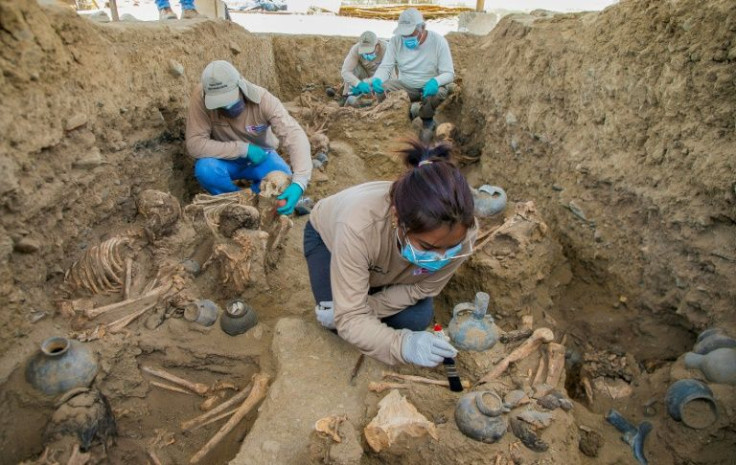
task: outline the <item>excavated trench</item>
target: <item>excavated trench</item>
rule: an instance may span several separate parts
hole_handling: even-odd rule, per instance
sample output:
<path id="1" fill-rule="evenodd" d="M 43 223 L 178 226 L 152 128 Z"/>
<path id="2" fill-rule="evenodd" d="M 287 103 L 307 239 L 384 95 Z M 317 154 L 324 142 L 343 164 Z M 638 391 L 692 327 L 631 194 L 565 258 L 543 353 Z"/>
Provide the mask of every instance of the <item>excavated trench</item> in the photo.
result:
<path id="1" fill-rule="evenodd" d="M 100 361 L 94 386 L 107 397 L 117 422 L 118 440 L 105 451 L 95 446 L 92 463 L 106 456 L 110 463 L 147 463 L 153 453 L 164 463 L 187 463 L 224 422 L 182 432 L 180 423 L 200 415 L 206 398 L 223 399 L 249 384 L 254 373 L 278 374 L 283 364 L 273 343 L 280 320 L 294 317 L 311 326 L 312 300 L 301 252 L 301 231 L 307 218 L 295 218 L 276 263 L 244 289 L 236 288 L 217 265 L 177 281 L 178 298 L 152 309 L 118 334 L 94 332 L 98 324 L 83 318 L 85 310 L 120 301 L 121 293 L 95 294 L 69 288 L 64 273 L 90 249 L 109 239 L 138 230 L 128 256 L 134 259 L 133 281 L 140 291 L 198 251 L 204 229 L 184 213 L 171 228 L 151 232 L 150 218 L 141 213 L 140 198 L 149 188 L 170 194 L 185 211 L 200 192 L 182 144 L 187 96 L 206 60 L 186 53 L 186 48 L 201 44 L 204 56 L 216 56 L 224 43 L 247 77 L 273 90 L 318 144 L 328 137 L 330 162 L 316 173 L 307 195 L 317 200 L 358 182 L 394 178 L 402 169 L 391 154 L 399 139 L 413 131 L 403 98 L 391 98 L 377 109 L 341 109 L 324 94 L 353 39 L 251 35 L 230 24 L 205 22 L 162 30 L 152 25 L 94 25 L 60 10 L 41 10 L 34 2 L 2 3 L 25 18 L 54 18 L 53 26 L 41 19 L 32 26 L 19 20 L 3 29 L 30 31 L 44 48 L 53 74 L 32 80 L 35 67 L 14 56 L 15 72 L 5 72 L 10 115 L 23 97 L 48 98 L 48 113 L 36 114 L 53 129 L 36 140 L 17 136 L 30 127 L 25 119 L 3 122 L 9 150 L 17 182 L 0 185 L 6 213 L 2 224 L 12 243 L 2 265 L 15 276 L 3 280 L 2 294 L 11 313 L 3 319 L 1 407 L 8 413 L 0 423 L 3 462 L 64 463 L 71 451 L 69 442 L 52 442 L 43 433 L 56 407 L 54 399 L 34 391 L 27 385 L 23 368 L 42 340 L 52 335 L 70 335 L 88 341 Z M 631 461 L 631 452 L 601 415 L 618 408 L 634 421 L 652 420 L 658 440 L 648 443 L 647 455 L 653 463 L 727 463 L 734 445 L 733 388 L 714 386 L 722 416 L 711 428 L 696 432 L 713 443 L 707 447 L 666 415 L 662 401 L 670 381 L 686 375 L 680 356 L 691 349 L 699 330 L 714 324 L 733 330 L 733 293 L 721 284 L 733 282 L 734 193 L 721 192 L 704 213 L 701 197 L 685 208 L 677 192 L 712 192 L 719 183 L 734 136 L 725 132 L 717 146 L 703 143 L 711 133 L 679 134 L 690 153 L 711 149 L 713 177 L 696 186 L 678 176 L 680 165 L 664 171 L 671 195 L 644 189 L 662 163 L 640 165 L 611 148 L 620 139 L 638 156 L 661 153 L 640 140 L 684 130 L 674 122 L 640 135 L 623 116 L 631 104 L 619 93 L 643 76 L 619 76 L 627 64 L 651 71 L 657 54 L 648 49 L 639 62 L 610 53 L 610 68 L 585 53 L 600 26 L 631 28 L 656 16 L 675 24 L 687 21 L 688 6 L 675 9 L 643 2 L 640 9 L 626 4 L 599 14 L 507 18 L 486 38 L 450 35 L 460 86 L 439 113 L 438 121 L 453 123 L 460 164 L 472 185 L 493 184 L 505 187 L 510 199 L 503 216 L 480 220 L 483 244 L 437 299 L 436 321 L 447 326 L 454 306 L 483 291 L 491 295 L 490 312 L 504 332 L 520 328 L 523 317 L 532 317 L 535 328 L 548 327 L 566 348 L 565 390 L 576 403 L 571 413 L 555 412 L 555 423 L 542 435 L 551 445 L 547 457 L 554 463 L 619 463 Z M 365 453 L 359 463 L 450 463 L 497 460 L 519 463 L 544 457 L 528 450 L 516 450 L 511 432 L 495 447 L 470 441 L 451 426 L 456 396 L 412 387 L 407 398 L 440 427 L 441 443 L 388 455 Z M 237 338 L 181 318 L 187 301 L 210 298 L 221 307 L 234 298 L 242 298 L 257 311 L 260 325 Z M 515 345 L 499 345 L 489 354 L 460 353 L 457 364 L 463 378 L 478 380 Z M 235 457 L 259 416 L 254 409 L 207 458 L 207 463 L 226 463 Z M 144 366 L 158 367 L 210 387 L 205 396 L 166 390 L 150 384 L 157 379 L 141 371 Z M 536 355 L 512 366 L 496 389 L 529 388 L 541 358 Z M 185 76 L 171 76 L 170 64 L 138 51 L 153 43 L 187 68 Z M 552 76 L 574 75 L 579 66 L 599 75 L 589 89 L 570 78 L 567 87 L 546 81 Z M 92 99 L 57 97 L 48 82 L 63 75 L 68 87 L 92 92 Z M 724 113 L 714 97 L 691 92 L 693 114 L 711 106 L 715 117 Z M 378 397 L 366 392 L 363 418 L 351 418 L 358 431 L 375 415 Z M 667 41 L 708 51 L 710 43 L 687 31 Z M 736 21 L 726 2 L 713 2 L 702 14 L 706 23 L 719 14 Z M 110 73 L 129 77 L 131 91 L 107 91 Z M 717 87 L 732 61 L 709 63 L 710 81 Z M 87 117 L 78 127 L 52 115 L 76 108 Z M 657 90 L 649 90 L 647 114 L 637 115 L 655 125 Z M 112 53 L 120 57 L 108 71 L 89 77 L 88 68 L 109 61 Z M 320 386 L 305 383 L 303 404 L 321 394 Z M 116 43 L 116 53 L 93 44 L 91 36 Z M 89 153 L 103 154 L 103 163 L 73 161 Z M 375 366 L 360 376 L 364 385 L 383 368 Z M 587 105 L 588 93 L 606 92 L 597 105 Z M 41 244 L 34 250 L 17 246 L 26 237 Z M 155 93 L 143 84 L 148 78 L 161 87 Z M 606 37 L 610 42 L 625 41 L 623 32 Z M 155 63 L 147 73 L 137 66 L 144 62 Z M 620 88 L 608 81 L 617 75 Z"/>

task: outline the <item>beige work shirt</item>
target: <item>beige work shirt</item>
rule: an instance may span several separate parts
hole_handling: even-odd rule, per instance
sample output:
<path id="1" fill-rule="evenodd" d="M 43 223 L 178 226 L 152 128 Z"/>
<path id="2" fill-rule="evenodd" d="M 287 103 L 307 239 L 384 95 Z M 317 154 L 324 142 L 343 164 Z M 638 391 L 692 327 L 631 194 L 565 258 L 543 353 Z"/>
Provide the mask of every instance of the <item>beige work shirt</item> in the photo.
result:
<path id="1" fill-rule="evenodd" d="M 359 43 L 353 45 L 344 60 L 341 70 L 341 75 L 344 81 L 353 87 L 357 86 L 362 79 L 372 77 L 379 66 L 382 60 L 389 42 L 383 40 L 379 40 L 375 59 L 371 61 L 364 59 L 358 51 Z M 356 69 L 361 69 L 360 76 L 356 76 Z"/>
<path id="2" fill-rule="evenodd" d="M 391 220 L 389 190 L 392 182 L 380 181 L 355 186 L 319 201 L 311 212 L 310 220 L 331 253 L 330 276 L 332 287 L 336 327 L 340 336 L 366 354 L 388 364 L 404 363 L 401 350 L 404 337 L 410 330 L 396 330 L 383 323 L 379 319 L 393 315 L 427 297 L 436 297 L 465 259 L 453 260 L 446 266 L 433 274 L 401 258 L 396 231 Z M 467 253 L 477 236 L 477 225 L 468 231 L 460 253 Z M 381 291 L 369 296 L 368 292 L 371 287 L 385 287 Z"/>
<path id="3" fill-rule="evenodd" d="M 196 86 L 190 98 L 186 130 L 186 145 L 189 155 L 195 158 L 208 158 L 235 159 L 246 155 L 249 142 L 262 147 L 276 149 L 280 146 L 288 157 L 293 173 L 292 181 L 298 184 L 305 190 L 311 177 L 312 170 L 311 151 L 307 136 L 296 120 L 290 115 L 279 100 L 265 89 L 243 80 L 242 85 L 246 86 L 245 110 L 236 118 L 228 118 L 220 114 L 218 110 L 207 110 L 204 103 L 204 94 L 201 84 Z"/>

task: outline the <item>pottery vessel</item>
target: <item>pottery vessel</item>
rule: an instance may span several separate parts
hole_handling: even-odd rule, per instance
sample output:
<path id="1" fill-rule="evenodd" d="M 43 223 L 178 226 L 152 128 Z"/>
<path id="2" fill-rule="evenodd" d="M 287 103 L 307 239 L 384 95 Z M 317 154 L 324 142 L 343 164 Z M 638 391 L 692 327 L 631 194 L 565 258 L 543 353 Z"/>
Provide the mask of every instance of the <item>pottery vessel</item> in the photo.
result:
<path id="1" fill-rule="evenodd" d="M 507 196 L 504 190 L 500 187 L 488 185 L 483 185 L 477 189 L 473 189 L 472 192 L 475 206 L 474 211 L 475 215 L 479 217 L 487 217 L 495 215 L 504 211 L 507 203 Z"/>
<path id="2" fill-rule="evenodd" d="M 736 347 L 736 339 L 729 337 L 722 328 L 711 328 L 704 331 L 698 336 L 693 352 L 703 355 L 707 354 L 712 351 L 721 348 L 732 348 Z"/>
<path id="3" fill-rule="evenodd" d="M 475 303 L 462 303 L 455 306 L 453 310 L 453 316 L 448 326 L 448 333 L 454 345 L 462 350 L 484 351 L 492 347 L 498 340 L 498 329 L 491 315 L 487 314 L 490 297 L 487 293 L 478 292 L 475 299 Z"/>
<path id="4" fill-rule="evenodd" d="M 219 313 L 219 308 L 215 303 L 210 300 L 205 299 L 201 299 L 188 304 L 184 311 L 184 318 L 189 321 L 197 323 L 204 326 L 210 326 L 214 324 L 218 317 Z"/>
<path id="5" fill-rule="evenodd" d="M 225 312 L 221 318 L 220 323 L 222 330 L 226 333 L 233 336 L 241 334 L 252 328 L 257 324 L 258 320 L 256 312 L 247 304 L 241 300 L 233 300 L 227 304 Z"/>
<path id="6" fill-rule="evenodd" d="M 665 398 L 665 405 L 670 416 L 677 421 L 680 421 L 691 428 L 698 429 L 704 428 L 710 425 L 717 420 L 717 410 L 712 391 L 708 386 L 699 380 L 691 379 L 683 379 L 675 382 L 668 389 Z"/>
<path id="7" fill-rule="evenodd" d="M 480 391 L 469 393 L 460 398 L 457 404 L 455 412 L 455 420 L 461 432 L 471 438 L 486 443 L 494 443 L 501 439 L 507 430 L 507 423 L 502 414 L 508 411 L 504 406 L 500 397 L 493 391 Z"/>
<path id="8" fill-rule="evenodd" d="M 706 355 L 702 355 L 690 352 L 685 355 L 685 364 L 689 369 L 698 368 L 710 382 L 725 384 L 736 385 L 736 349 L 730 348 L 720 348 L 710 352 Z"/>
<path id="9" fill-rule="evenodd" d="M 35 388 L 48 395 L 55 395 L 63 393 L 75 388 L 89 386 L 97 374 L 98 368 L 96 357 L 87 346 L 76 340 L 59 337 L 52 337 L 45 340 L 41 345 L 40 351 L 31 358 L 26 368 L 25 376 L 27 381 Z"/>

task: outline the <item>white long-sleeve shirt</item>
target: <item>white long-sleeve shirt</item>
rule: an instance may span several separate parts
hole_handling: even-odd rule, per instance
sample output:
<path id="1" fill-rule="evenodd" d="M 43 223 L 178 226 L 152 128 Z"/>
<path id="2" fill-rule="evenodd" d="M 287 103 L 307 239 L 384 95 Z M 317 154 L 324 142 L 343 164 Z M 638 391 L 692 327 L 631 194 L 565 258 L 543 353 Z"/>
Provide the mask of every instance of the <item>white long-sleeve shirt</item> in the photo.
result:
<path id="1" fill-rule="evenodd" d="M 441 35 L 432 31 L 427 31 L 427 36 L 424 42 L 418 48 L 411 50 L 405 47 L 400 35 L 392 36 L 383 59 L 374 76 L 384 81 L 388 80 L 392 69 L 397 66 L 399 75 L 398 80 L 411 88 L 422 89 L 428 80 L 435 78 L 441 87 L 454 81 L 454 68 L 448 41 Z"/>

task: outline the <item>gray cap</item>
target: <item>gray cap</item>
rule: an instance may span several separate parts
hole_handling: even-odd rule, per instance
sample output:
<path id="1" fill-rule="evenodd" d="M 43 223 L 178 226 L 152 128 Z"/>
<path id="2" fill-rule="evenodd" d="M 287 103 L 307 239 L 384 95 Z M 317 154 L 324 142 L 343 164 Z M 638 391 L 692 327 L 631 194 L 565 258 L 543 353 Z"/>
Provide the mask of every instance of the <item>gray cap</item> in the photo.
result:
<path id="1" fill-rule="evenodd" d="M 371 31 L 366 31 L 361 34 L 360 39 L 358 43 L 358 53 L 364 54 L 374 52 L 375 48 L 378 41 L 377 35 Z"/>
<path id="2" fill-rule="evenodd" d="M 217 60 L 208 64 L 201 76 L 201 80 L 205 96 L 205 107 L 210 110 L 227 106 L 237 101 L 239 97 L 239 86 L 240 74 L 230 62 L 222 60 Z"/>
<path id="3" fill-rule="evenodd" d="M 424 23 L 423 17 L 417 9 L 413 8 L 410 8 L 405 10 L 400 14 L 398 22 L 398 27 L 394 30 L 394 34 L 405 36 L 412 34 L 418 25 Z"/>

